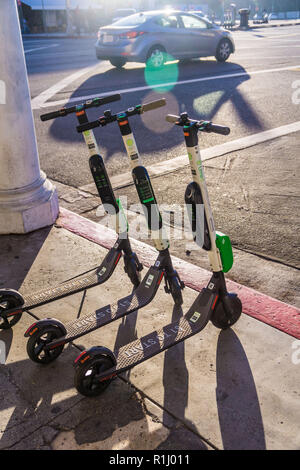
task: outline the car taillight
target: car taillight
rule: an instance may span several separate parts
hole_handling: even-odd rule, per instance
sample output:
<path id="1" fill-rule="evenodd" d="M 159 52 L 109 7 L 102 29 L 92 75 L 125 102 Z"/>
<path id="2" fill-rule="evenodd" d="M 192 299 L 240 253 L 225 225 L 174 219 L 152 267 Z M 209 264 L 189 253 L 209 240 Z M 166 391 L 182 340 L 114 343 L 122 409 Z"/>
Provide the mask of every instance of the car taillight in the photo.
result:
<path id="1" fill-rule="evenodd" d="M 142 35 L 146 33 L 142 31 L 128 31 L 130 32 L 121 33 L 119 36 L 122 38 L 132 39 Z"/>

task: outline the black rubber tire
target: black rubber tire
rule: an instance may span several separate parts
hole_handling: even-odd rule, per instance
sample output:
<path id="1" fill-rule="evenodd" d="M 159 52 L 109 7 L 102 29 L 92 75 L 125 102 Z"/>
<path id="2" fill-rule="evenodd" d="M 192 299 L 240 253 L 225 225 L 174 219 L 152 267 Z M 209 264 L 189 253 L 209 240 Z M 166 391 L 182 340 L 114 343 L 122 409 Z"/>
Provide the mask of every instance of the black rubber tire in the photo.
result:
<path id="1" fill-rule="evenodd" d="M 232 52 L 232 46 L 230 42 L 226 39 L 222 39 L 219 43 L 217 47 L 216 54 L 215 56 L 217 61 L 220 62 L 225 62 L 229 57 Z"/>
<path id="2" fill-rule="evenodd" d="M 152 70 L 159 70 L 163 68 L 164 64 L 166 61 L 166 51 L 163 46 L 157 45 L 158 46 L 153 46 L 149 51 L 147 55 L 146 63 L 146 67 Z M 157 56 L 155 61 L 154 59 L 153 61 L 155 55 Z M 159 53 L 160 51 L 161 55 Z"/>
<path id="3" fill-rule="evenodd" d="M 75 387 L 79 393 L 85 396 L 90 397 L 94 397 L 102 394 L 107 388 L 111 382 L 113 378 L 100 382 L 93 379 L 94 375 L 98 373 L 103 372 L 111 368 L 114 364 L 112 360 L 109 356 L 104 355 L 100 355 L 91 359 L 82 365 L 77 366 L 74 377 L 74 383 Z M 90 371 L 89 377 L 86 375 Z"/>
<path id="4" fill-rule="evenodd" d="M 231 309 L 233 310 L 233 314 L 229 317 L 225 310 L 222 302 L 219 300 L 217 304 L 210 319 L 214 326 L 220 329 L 226 329 L 230 327 L 236 323 L 240 317 L 242 312 L 242 304 L 238 296 L 228 296 L 229 301 L 231 305 Z"/>
<path id="5" fill-rule="evenodd" d="M 22 312 L 7 318 L 1 317 L 1 310 L 7 310 L 22 306 L 23 302 L 20 295 L 16 293 L 8 291 L 0 294 L 0 330 L 6 330 L 10 329 L 20 320 L 22 316 Z"/>
<path id="6" fill-rule="evenodd" d="M 38 331 L 31 337 L 29 339 L 27 343 L 27 352 L 30 359 L 34 362 L 41 364 L 48 364 L 52 362 L 57 359 L 64 349 L 64 345 L 59 346 L 51 350 L 44 352 L 43 347 L 38 353 L 37 350 L 38 346 L 42 343 L 46 344 L 51 342 L 54 340 L 64 336 L 63 332 L 59 328 L 55 326 L 47 326 L 42 329 Z"/>
<path id="7" fill-rule="evenodd" d="M 112 65 L 117 68 L 121 68 L 126 64 L 126 60 L 122 58 L 114 58 L 116 59 L 111 59 L 109 60 L 111 64 Z"/>

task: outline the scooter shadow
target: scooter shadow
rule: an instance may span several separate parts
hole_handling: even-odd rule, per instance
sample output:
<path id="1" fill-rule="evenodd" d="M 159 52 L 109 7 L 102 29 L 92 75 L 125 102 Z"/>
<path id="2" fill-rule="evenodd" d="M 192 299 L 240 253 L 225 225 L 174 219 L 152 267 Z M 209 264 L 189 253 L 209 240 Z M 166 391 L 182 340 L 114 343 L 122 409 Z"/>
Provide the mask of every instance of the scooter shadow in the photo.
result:
<path id="1" fill-rule="evenodd" d="M 22 284 L 39 253 L 47 239 L 51 230 L 50 226 L 37 231 L 22 235 L 0 235 L 0 247 L 1 267 L 0 288 L 9 288 L 18 290 Z"/>
<path id="2" fill-rule="evenodd" d="M 264 429 L 260 406 L 254 379 L 249 362 L 241 343 L 235 333 L 231 328 L 220 332 L 217 348 L 216 365 L 217 382 L 216 395 L 220 428 L 224 450 L 262 450 L 266 449 L 266 445 Z"/>
<path id="3" fill-rule="evenodd" d="M 263 129 L 263 124 L 252 106 L 239 89 L 239 86 L 250 78 L 245 69 L 237 63 L 231 62 L 221 64 L 213 60 L 200 59 L 177 64 L 178 73 L 172 76 L 171 69 L 175 64 L 165 65 L 163 70 L 155 72 L 148 82 L 145 72 L 145 67 L 131 64 L 121 70 L 111 69 L 92 75 L 77 88 L 70 97 L 70 104 L 66 103 L 66 107 L 74 104 L 73 99 L 78 97 L 78 104 L 82 101 L 80 97 L 95 96 L 110 92 L 113 94 L 121 89 L 131 89 L 132 92 L 122 94 L 122 101 L 106 105 L 106 109 L 111 108 L 113 113 L 137 104 L 165 97 L 167 101 L 167 106 L 156 110 L 155 113 L 145 113 L 140 120 L 133 119 L 133 123 L 138 147 L 143 154 L 149 154 L 173 147 L 182 143 L 182 136 L 174 127 L 164 121 L 166 114 L 177 114 L 186 111 L 196 119 L 207 119 L 212 120 L 224 103 L 231 101 L 242 123 L 249 128 L 259 130 Z M 100 147 L 106 161 L 115 155 L 120 156 L 120 147 L 122 148 L 121 136 L 116 135 L 115 126 L 108 126 L 103 130 L 96 130 L 96 138 L 100 137 Z M 77 124 L 76 119 L 70 117 L 63 127 L 59 119 L 52 122 L 49 128 L 50 135 L 57 141 L 75 142 L 82 143 L 82 136 L 78 135 L 75 128 Z M 198 78 L 228 74 L 239 74 L 234 79 L 226 80 L 222 79 L 197 82 Z M 97 119 L 104 109 L 90 109 L 88 115 L 90 121 Z M 195 79 L 195 83 L 190 83 L 188 93 L 186 87 L 174 86 L 177 82 Z M 157 84 L 173 82 L 172 86 L 157 88 Z M 70 130 L 66 132 L 66 126 L 70 126 Z"/>
<path id="4" fill-rule="evenodd" d="M 42 366 L 33 363 L 28 359 L 0 365 L 1 389 L 0 411 L 1 417 L 0 449 L 27 450 L 49 449 L 53 448 L 76 450 L 86 446 L 90 449 L 106 449 L 119 448 L 125 450 L 123 443 L 118 441 L 122 430 L 125 427 L 126 448 L 134 449 L 137 444 L 136 429 L 143 428 L 143 432 L 146 438 L 148 431 L 148 422 L 142 404 L 132 396 L 132 389 L 125 383 L 116 379 L 101 396 L 94 398 L 85 398 L 76 392 L 73 381 L 74 371 L 72 364 L 78 353 L 78 349 L 69 345 L 58 360 L 47 366 Z M 152 434 L 152 440 L 160 442 L 159 437 Z"/>

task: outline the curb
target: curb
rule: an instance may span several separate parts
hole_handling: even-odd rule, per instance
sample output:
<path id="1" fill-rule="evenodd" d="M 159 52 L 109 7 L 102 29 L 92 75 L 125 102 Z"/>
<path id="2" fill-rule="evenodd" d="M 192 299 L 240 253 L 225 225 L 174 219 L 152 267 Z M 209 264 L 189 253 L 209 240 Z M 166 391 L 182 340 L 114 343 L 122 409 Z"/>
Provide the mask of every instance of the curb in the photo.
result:
<path id="1" fill-rule="evenodd" d="M 284 23 L 279 24 L 275 24 L 261 25 L 262 26 L 257 25 L 253 25 L 248 29 L 259 29 L 263 27 L 268 27 L 270 28 L 286 26 L 295 26 L 300 25 L 300 20 L 299 22 L 293 23 L 288 23 L 284 24 Z"/>
<path id="2" fill-rule="evenodd" d="M 300 309 L 235 282 L 227 279 L 228 291 L 237 292 L 243 304 L 243 313 L 244 313 L 295 338 L 300 339 Z M 76 214 L 64 208 L 60 208 L 60 213 L 56 225 L 93 242 L 109 250 L 114 244 L 116 240 L 116 233 L 112 230 Z M 206 285 L 211 275 L 209 271 L 180 259 L 176 257 L 172 256 L 172 260 L 175 268 L 178 272 L 185 285 L 197 291 L 201 291 Z M 143 265 L 149 267 L 153 264 L 157 256 L 157 251 L 150 246 L 138 240 L 131 239 L 132 245 Z"/>
<path id="3" fill-rule="evenodd" d="M 38 34 L 24 34 L 23 33 L 22 38 L 28 39 L 32 38 L 33 39 L 93 39 L 97 40 L 97 34 L 89 35 L 79 35 L 81 36 L 75 35 L 55 35 L 57 34 L 50 35 L 52 34 L 45 35 L 37 33 Z"/>

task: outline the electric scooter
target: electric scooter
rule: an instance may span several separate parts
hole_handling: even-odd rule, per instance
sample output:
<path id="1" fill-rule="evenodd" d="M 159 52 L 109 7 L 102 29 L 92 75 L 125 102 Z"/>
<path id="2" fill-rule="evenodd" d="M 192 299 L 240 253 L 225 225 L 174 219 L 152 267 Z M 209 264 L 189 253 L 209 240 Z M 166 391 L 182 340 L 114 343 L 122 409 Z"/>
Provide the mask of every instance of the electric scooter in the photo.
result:
<path id="1" fill-rule="evenodd" d="M 84 138 L 90 155 L 89 164 L 98 192 L 104 207 L 115 219 L 115 224 L 118 238 L 115 244 L 108 252 L 100 266 L 70 279 L 57 286 L 37 292 L 22 295 L 17 291 L 10 289 L 0 289 L 0 329 L 9 329 L 19 321 L 23 312 L 30 312 L 30 310 L 48 303 L 102 284 L 108 280 L 114 271 L 122 254 L 124 258 L 125 271 L 136 288 L 139 284 L 142 266 L 132 249 L 128 237 L 128 225 L 119 199 L 115 198 L 104 163 L 99 151 L 93 131 L 84 133 Z M 96 98 L 83 104 L 67 108 L 41 115 L 41 120 L 46 121 L 75 113 L 80 124 L 88 122 L 86 109 L 106 104 L 120 99 L 121 95 L 117 94 L 101 98 Z"/>
<path id="2" fill-rule="evenodd" d="M 145 168 L 137 164 L 139 157 L 135 146 L 135 153 L 131 152 L 132 170 L 139 196 L 141 201 L 146 207 L 148 225 L 154 237 L 155 245 L 159 253 L 154 265 L 150 268 L 138 287 L 129 295 L 97 310 L 88 315 L 64 325 L 56 319 L 47 319 L 41 320 L 31 325 L 25 333 L 25 337 L 29 338 L 27 345 L 27 353 L 31 360 L 38 363 L 47 364 L 55 360 L 62 352 L 66 344 L 99 328 L 146 306 L 152 301 L 156 294 L 163 277 L 165 281 L 165 292 L 171 294 L 176 304 L 181 305 L 182 301 L 181 289 L 185 288 L 173 266 L 168 248 L 169 244 L 162 234 L 162 222 L 149 176 Z M 134 137 L 129 127 L 128 116 L 139 114 L 149 111 L 165 104 L 165 100 L 137 106 L 119 114 L 119 128 L 126 128 L 128 132 L 127 136 L 134 144 Z M 107 118 L 102 118 L 94 122 L 82 124 L 77 128 L 79 132 L 89 132 L 100 125 L 100 120 L 107 119 L 106 124 L 113 121 L 111 113 L 106 113 Z"/>
<path id="3" fill-rule="evenodd" d="M 233 255 L 229 237 L 215 230 L 198 143 L 198 132 L 212 132 L 224 135 L 228 135 L 230 131 L 229 127 L 219 126 L 207 121 L 196 121 L 189 118 L 187 113 L 183 113 L 179 116 L 168 115 L 166 120 L 183 128 L 186 146 L 193 179 L 186 189 L 185 198 L 188 209 L 194 239 L 196 243 L 208 252 L 212 273 L 211 277 L 207 285 L 200 293 L 186 314 L 178 320 L 167 325 L 117 349 L 113 352 L 105 347 L 97 346 L 81 353 L 74 362 L 75 370 L 74 383 L 78 392 L 86 396 L 96 396 L 102 393 L 116 376 L 122 373 L 198 333 L 211 321 L 216 328 L 225 329 L 236 323 L 242 313 L 242 303 L 236 294 L 227 292 L 224 274 L 231 269 L 233 262 Z M 204 217 L 198 217 L 197 205 L 204 205 Z"/>
<path id="4" fill-rule="evenodd" d="M 142 105 L 140 104 L 113 115 L 110 110 L 105 111 L 104 115 L 97 120 L 77 127 L 78 132 L 84 132 L 89 129 L 93 129 L 100 126 L 103 127 L 113 122 L 117 122 L 130 163 L 132 171 L 132 175 L 139 199 L 142 205 L 150 234 L 151 238 L 157 251 L 164 257 L 165 275 L 165 291 L 172 294 L 175 302 L 178 306 L 182 304 L 182 290 L 184 286 L 179 277 L 177 271 L 173 268 L 169 252 L 169 242 L 164 233 L 164 229 L 161 216 L 148 172 L 142 164 L 141 159 L 131 127 L 129 123 L 129 117 L 136 115 L 140 115 L 144 112 L 166 105 L 166 99 L 161 99 Z"/>

